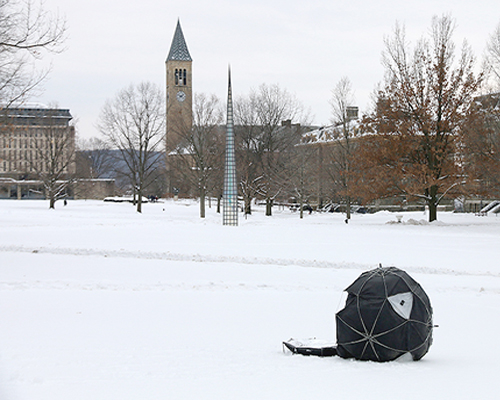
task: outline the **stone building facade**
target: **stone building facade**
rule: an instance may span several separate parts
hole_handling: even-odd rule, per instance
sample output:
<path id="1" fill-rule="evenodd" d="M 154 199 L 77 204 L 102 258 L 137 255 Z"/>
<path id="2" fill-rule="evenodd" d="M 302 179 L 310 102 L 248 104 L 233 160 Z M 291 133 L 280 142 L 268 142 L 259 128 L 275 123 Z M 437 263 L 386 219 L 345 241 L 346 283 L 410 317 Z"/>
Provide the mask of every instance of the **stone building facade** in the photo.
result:
<path id="1" fill-rule="evenodd" d="M 75 174 L 75 128 L 70 123 L 72 117 L 68 109 L 30 108 L 9 108 L 0 110 L 0 197 L 11 197 L 18 198 L 42 196 L 43 186 L 40 176 L 59 169 L 58 179 L 67 179 Z"/>
<path id="2" fill-rule="evenodd" d="M 69 175 L 75 173 L 74 153 L 75 149 L 75 128 L 69 124 L 72 117 L 68 109 L 17 108 L 16 108 L 0 109 L 0 176 L 19 179 L 28 176 L 32 177 L 39 173 L 47 173 L 50 167 L 49 160 L 54 160 L 64 165 L 64 172 Z"/>

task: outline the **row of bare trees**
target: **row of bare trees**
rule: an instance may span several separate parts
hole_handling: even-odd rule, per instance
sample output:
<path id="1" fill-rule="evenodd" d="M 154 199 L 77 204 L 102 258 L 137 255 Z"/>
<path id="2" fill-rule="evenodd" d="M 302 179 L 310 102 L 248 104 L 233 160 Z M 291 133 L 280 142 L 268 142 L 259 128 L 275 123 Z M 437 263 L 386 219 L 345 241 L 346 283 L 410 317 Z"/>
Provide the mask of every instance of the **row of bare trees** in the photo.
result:
<path id="1" fill-rule="evenodd" d="M 300 101 L 293 95 L 278 85 L 269 85 L 263 84 L 257 90 L 252 90 L 248 96 L 236 99 L 234 108 L 235 114 L 236 154 L 238 163 L 238 175 L 241 181 L 241 191 L 243 195 L 245 214 L 251 214 L 251 199 L 258 197 L 264 199 L 266 206 L 266 215 L 272 215 L 272 207 L 275 199 L 289 191 L 294 177 L 299 171 L 292 166 L 299 160 L 295 156 L 295 146 L 300 143 L 302 131 L 308 124 L 308 115 Z M 292 121 L 300 122 L 292 125 Z"/>
<path id="2" fill-rule="evenodd" d="M 500 84 L 500 25 L 490 38 L 488 46 L 487 70 L 476 72 L 475 58 L 466 42 L 457 53 L 453 39 L 454 20 L 447 15 L 433 18 L 430 31 L 412 46 L 406 37 L 404 26 L 396 24 L 393 34 L 386 38 L 383 59 L 385 78 L 375 93 L 373 106 L 358 123 L 353 116 L 354 91 L 348 78 L 342 78 L 332 91 L 331 105 L 333 129 L 325 140 L 310 138 L 305 133 L 309 126 L 308 116 L 300 102 L 291 94 L 277 85 L 264 85 L 235 100 L 236 144 L 238 174 L 245 213 L 251 213 L 251 201 L 257 198 L 265 202 L 267 215 L 271 215 L 276 198 L 296 200 L 302 213 L 306 203 L 314 196 L 319 206 L 330 199 L 344 203 L 348 220 L 352 203 L 391 197 L 419 200 L 428 206 L 430 222 L 436 219 L 438 206 L 445 197 L 469 194 L 484 195 L 498 192 L 498 159 L 499 129 L 498 96 L 477 97 L 490 75 Z M 194 99 L 192 128 L 179 124 L 177 131 L 178 143 L 169 156 L 172 175 L 183 193 L 200 198 L 200 216 L 205 217 L 205 197 L 210 196 L 220 198 L 222 190 L 224 139 L 224 115 L 222 102 L 214 96 L 199 94 Z M 156 168 L 157 162 L 144 162 L 144 151 L 158 150 L 164 142 L 161 129 L 155 130 L 143 123 L 141 107 L 153 110 L 152 102 L 138 96 L 136 104 L 125 94 L 133 92 L 132 88 L 119 94 L 115 102 L 106 104 L 100 120 L 101 131 L 109 144 L 119 149 L 130 171 L 130 179 L 139 194 L 145 185 L 140 165 Z M 154 109 L 159 117 L 163 112 Z"/>
<path id="3" fill-rule="evenodd" d="M 385 77 L 375 94 L 373 107 L 363 117 L 361 123 L 354 123 L 352 114 L 353 92 L 349 78 L 342 78 L 332 91 L 332 123 L 336 126 L 326 146 L 316 138 L 307 143 L 308 114 L 297 98 L 277 85 L 263 85 L 235 101 L 235 113 L 238 172 L 245 213 L 251 213 L 251 199 L 259 198 L 266 203 L 266 215 L 270 215 L 276 198 L 295 198 L 301 211 L 312 195 L 321 203 L 326 199 L 336 198 L 344 202 L 348 219 L 353 201 L 367 202 L 385 197 L 400 196 L 409 199 L 421 199 L 428 207 L 431 222 L 437 218 L 437 207 L 445 196 L 469 194 L 499 194 L 499 154 L 500 108 L 498 95 L 477 97 L 488 81 L 500 86 L 500 24 L 488 40 L 486 68 L 478 73 L 474 56 L 466 42 L 457 53 L 453 39 L 454 20 L 447 15 L 433 18 L 430 31 L 412 46 L 406 37 L 404 26 L 397 24 L 392 35 L 386 38 L 383 59 Z M 85 154 L 91 165 L 90 177 L 96 177 L 108 161 L 99 160 L 99 147 L 116 149 L 125 168 L 120 169 L 132 187 L 140 213 L 143 193 L 159 176 L 164 163 L 165 125 L 164 97 L 158 86 L 145 82 L 122 90 L 104 106 L 98 123 L 104 140 L 91 142 Z M 35 63 L 45 51 L 60 51 L 65 38 L 65 22 L 56 15 L 50 15 L 31 1 L 0 0 L 0 101 L 5 108 L 24 99 L 35 91 L 46 76 L 47 71 L 36 72 Z M 175 158 L 174 169 L 170 170 L 185 187 L 186 192 L 200 198 L 200 216 L 205 217 L 205 196 L 221 197 L 224 134 L 222 102 L 214 96 L 199 94 L 195 96 L 192 127 L 179 127 L 177 146 L 169 156 Z M 55 170 L 50 174 L 39 172 L 39 176 L 55 182 L 62 175 Z M 55 152 L 56 138 L 48 138 Z M 63 165 L 59 160 L 53 166 Z M 59 192 L 55 186 L 50 192 Z"/>
<path id="4" fill-rule="evenodd" d="M 294 147 L 300 140 L 301 135 L 300 126 L 291 124 L 291 120 L 304 117 L 303 107 L 295 97 L 277 85 L 262 85 L 248 95 L 239 98 L 234 101 L 237 167 L 240 181 L 240 191 L 244 200 L 244 209 L 247 214 L 251 214 L 251 199 L 260 198 L 266 202 L 268 215 L 271 215 L 272 205 L 275 198 L 284 192 L 285 187 L 290 181 L 289 176 L 295 174 L 292 164 Z M 185 194 L 200 198 L 200 216 L 205 217 L 205 199 L 207 195 L 220 199 L 223 191 L 223 173 L 225 144 L 224 107 L 220 99 L 213 95 L 197 94 L 194 100 L 192 128 L 182 127 L 183 121 L 176 125 L 176 135 L 179 139 L 174 150 L 169 155 L 171 171 L 177 182 L 181 181 L 183 186 L 180 190 Z"/>
<path id="5" fill-rule="evenodd" d="M 374 107 L 356 124 L 352 115 L 354 98 L 349 78 L 342 78 L 331 92 L 332 122 L 335 127 L 323 144 L 317 137 L 307 142 L 308 117 L 300 102 L 291 94 L 277 85 L 264 85 L 235 100 L 236 142 L 238 172 L 245 213 L 251 213 L 251 201 L 257 197 L 266 203 L 266 215 L 271 215 L 273 204 L 277 198 L 286 199 L 294 198 L 301 209 L 313 195 L 319 204 L 328 199 L 344 202 L 347 218 L 351 218 L 351 202 L 369 202 L 376 199 L 395 197 L 420 201 L 429 208 L 429 221 L 437 220 L 437 207 L 446 196 L 493 194 L 498 187 L 498 141 L 499 133 L 498 96 L 478 97 L 486 72 L 476 72 L 475 59 L 468 45 L 464 44 L 457 55 L 453 40 L 454 20 L 448 16 L 433 18 L 429 35 L 422 38 L 412 47 L 407 40 L 404 27 L 397 24 L 392 35 L 386 39 L 383 62 L 386 72 L 385 79 L 375 94 Z M 194 120 L 192 129 L 179 130 L 179 142 L 175 151 L 177 174 L 192 190 L 191 194 L 200 198 L 200 216 L 205 216 L 204 200 L 207 195 L 219 197 L 222 191 L 222 156 L 224 148 L 221 101 L 212 96 L 197 95 L 194 105 Z M 499 67 L 495 51 L 496 36 L 492 36 L 489 47 L 491 72 Z"/>

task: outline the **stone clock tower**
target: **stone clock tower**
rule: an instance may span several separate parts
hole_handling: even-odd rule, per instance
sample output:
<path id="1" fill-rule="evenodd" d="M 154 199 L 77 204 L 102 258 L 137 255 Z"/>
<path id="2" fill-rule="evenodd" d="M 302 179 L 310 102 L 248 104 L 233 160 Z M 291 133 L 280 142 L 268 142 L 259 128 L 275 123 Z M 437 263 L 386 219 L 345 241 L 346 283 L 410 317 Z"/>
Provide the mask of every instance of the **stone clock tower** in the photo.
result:
<path id="1" fill-rule="evenodd" d="M 179 142 L 182 135 L 191 130 L 192 124 L 192 59 L 188 50 L 181 27 L 179 20 L 177 25 L 168 56 L 166 60 L 166 110 L 167 118 L 166 145 L 167 155 L 171 152 Z"/>

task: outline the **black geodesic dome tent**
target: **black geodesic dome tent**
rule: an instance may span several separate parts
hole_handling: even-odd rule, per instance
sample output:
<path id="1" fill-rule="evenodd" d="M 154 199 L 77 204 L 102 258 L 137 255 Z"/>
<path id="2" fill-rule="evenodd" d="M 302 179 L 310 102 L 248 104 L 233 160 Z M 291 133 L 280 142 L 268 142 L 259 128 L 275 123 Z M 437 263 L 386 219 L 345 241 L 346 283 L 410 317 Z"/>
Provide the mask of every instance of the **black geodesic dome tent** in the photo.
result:
<path id="1" fill-rule="evenodd" d="M 362 274 L 346 289 L 348 295 L 345 307 L 336 314 L 337 346 L 337 355 L 346 358 L 354 358 L 362 360 L 385 361 L 393 360 L 406 353 L 410 353 L 414 360 L 419 360 L 426 354 L 432 343 L 432 310 L 429 298 L 420 285 L 405 272 L 395 267 L 380 267 Z"/>

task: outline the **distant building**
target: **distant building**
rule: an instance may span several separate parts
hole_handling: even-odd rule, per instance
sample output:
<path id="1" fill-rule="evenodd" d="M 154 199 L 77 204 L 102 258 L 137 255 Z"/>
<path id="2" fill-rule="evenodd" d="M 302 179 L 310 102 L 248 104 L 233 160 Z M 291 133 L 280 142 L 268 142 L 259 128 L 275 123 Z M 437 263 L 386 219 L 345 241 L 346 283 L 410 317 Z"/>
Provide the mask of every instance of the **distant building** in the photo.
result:
<path id="1" fill-rule="evenodd" d="M 74 199 L 89 199 L 102 200 L 108 197 L 114 196 L 116 194 L 116 190 L 115 179 L 110 179 L 99 178 L 95 179 L 78 179 L 74 182 L 73 187 L 73 195 Z"/>
<path id="2" fill-rule="evenodd" d="M 75 128 L 70 123 L 72 117 L 68 109 L 30 108 L 18 107 L 0 109 L 0 197 L 6 198 L 43 197 L 43 183 L 39 179 L 42 174 L 47 174 L 55 168 L 59 167 L 62 172 L 57 179 L 64 179 L 75 174 L 74 152 L 75 148 Z"/>
<path id="3" fill-rule="evenodd" d="M 59 155 L 59 162 L 66 162 L 65 173 L 70 174 L 75 174 L 74 150 L 75 146 L 75 128 L 69 124 L 72 117 L 68 109 L 29 108 L 9 108 L 0 110 L 0 176 L 17 179 L 25 179 L 40 173 L 47 172 L 49 168 L 49 157 L 42 157 L 50 147 L 55 150 L 62 150 L 63 154 Z M 62 148 L 55 143 L 59 139 L 65 142 Z"/>

